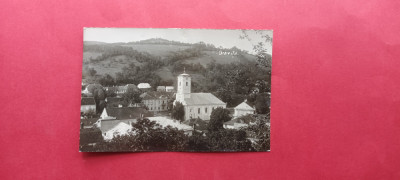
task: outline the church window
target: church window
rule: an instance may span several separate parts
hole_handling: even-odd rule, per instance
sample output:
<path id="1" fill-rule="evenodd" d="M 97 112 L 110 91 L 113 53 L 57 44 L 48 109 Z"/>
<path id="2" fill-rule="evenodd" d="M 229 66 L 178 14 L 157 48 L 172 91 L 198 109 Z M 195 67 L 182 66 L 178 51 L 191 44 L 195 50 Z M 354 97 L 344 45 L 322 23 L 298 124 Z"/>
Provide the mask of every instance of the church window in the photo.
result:
<path id="1" fill-rule="evenodd" d="M 205 108 L 205 113 L 207 113 L 207 108 Z"/>
<path id="2" fill-rule="evenodd" d="M 181 86 L 181 82 L 179 82 L 179 86 Z"/>
<path id="3" fill-rule="evenodd" d="M 200 114 L 200 108 L 198 108 L 198 114 Z"/>
<path id="4" fill-rule="evenodd" d="M 188 86 L 188 82 L 186 82 L 186 86 Z"/>

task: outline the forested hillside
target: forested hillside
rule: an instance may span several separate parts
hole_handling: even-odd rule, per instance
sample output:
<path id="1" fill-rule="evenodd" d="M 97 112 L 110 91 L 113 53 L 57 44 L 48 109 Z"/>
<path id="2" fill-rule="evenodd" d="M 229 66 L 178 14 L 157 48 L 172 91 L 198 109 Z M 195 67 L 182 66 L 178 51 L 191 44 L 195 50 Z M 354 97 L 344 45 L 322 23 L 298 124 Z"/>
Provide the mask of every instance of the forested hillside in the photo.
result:
<path id="1" fill-rule="evenodd" d="M 224 101 L 228 103 L 228 106 L 235 106 L 246 98 L 255 100 L 254 94 L 262 94 L 270 91 L 270 66 L 261 65 L 260 56 L 250 54 L 235 47 L 227 49 L 209 44 L 202 43 L 190 44 L 156 38 L 142 41 L 126 43 L 116 43 L 84 42 L 83 65 L 83 82 L 88 83 L 99 83 L 105 86 L 120 85 L 130 83 L 136 84 L 140 83 L 147 82 L 154 88 L 160 85 L 175 85 L 176 76 L 183 72 L 184 68 L 192 77 L 192 92 L 212 92 Z M 270 64 L 271 60 L 271 55 L 265 54 L 261 57 Z"/>

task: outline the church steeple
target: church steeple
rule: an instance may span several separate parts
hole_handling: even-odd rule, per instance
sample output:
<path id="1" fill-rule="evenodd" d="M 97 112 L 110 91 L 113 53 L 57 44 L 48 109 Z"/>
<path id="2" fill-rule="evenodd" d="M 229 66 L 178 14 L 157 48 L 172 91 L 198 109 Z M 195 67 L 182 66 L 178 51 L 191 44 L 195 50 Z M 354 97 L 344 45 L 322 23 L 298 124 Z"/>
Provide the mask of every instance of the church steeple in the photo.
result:
<path id="1" fill-rule="evenodd" d="M 190 98 L 191 88 L 191 77 L 188 73 L 187 75 L 184 67 L 184 72 L 177 77 L 177 89 L 176 100 L 182 102 L 184 101 L 184 98 Z"/>

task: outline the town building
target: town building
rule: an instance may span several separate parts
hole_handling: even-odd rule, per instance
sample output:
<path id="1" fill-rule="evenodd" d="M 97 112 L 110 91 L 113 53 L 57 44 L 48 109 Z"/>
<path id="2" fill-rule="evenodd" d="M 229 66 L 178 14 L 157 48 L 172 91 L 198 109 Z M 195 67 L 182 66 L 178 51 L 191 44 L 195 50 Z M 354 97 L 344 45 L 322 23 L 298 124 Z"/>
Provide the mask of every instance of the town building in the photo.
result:
<path id="1" fill-rule="evenodd" d="M 211 114 L 213 110 L 219 107 L 226 108 L 226 103 L 222 101 L 210 93 L 191 93 L 191 76 L 185 72 L 177 77 L 177 88 L 176 99 L 174 103 L 178 102 L 182 103 L 184 107 L 185 115 L 184 120 L 188 120 L 192 118 L 199 118 L 203 120 L 209 120 Z"/>
<path id="2" fill-rule="evenodd" d="M 166 91 L 166 87 L 164 86 L 157 86 L 157 91 L 160 92 L 165 92 Z"/>
<path id="3" fill-rule="evenodd" d="M 168 92 L 174 92 L 174 87 L 172 86 L 165 86 L 165 91 Z"/>
<path id="4" fill-rule="evenodd" d="M 127 133 L 131 130 L 132 124 L 137 122 L 137 119 L 147 117 L 151 117 L 152 113 L 148 112 L 146 109 L 137 107 L 132 107 L 114 108 L 106 107 L 108 108 L 104 108 L 99 120 L 94 124 L 98 127 L 99 127 L 102 132 L 102 137 L 106 140 L 112 139 L 115 135 L 122 135 Z"/>
<path id="5" fill-rule="evenodd" d="M 118 96 L 120 96 L 125 93 L 130 89 L 136 91 L 140 90 L 139 89 L 138 87 L 133 84 L 128 84 L 124 86 L 117 86 L 105 87 L 106 92 L 110 93 L 114 93 Z"/>
<path id="6" fill-rule="evenodd" d="M 143 104 L 149 109 L 147 110 L 152 112 L 156 111 L 165 111 L 169 110 L 168 103 L 169 99 L 173 98 L 171 93 L 164 92 L 160 92 L 148 91 L 150 92 L 145 92 L 139 96 L 142 98 L 142 104 Z"/>
<path id="7" fill-rule="evenodd" d="M 255 113 L 255 109 L 248 104 L 246 100 L 234 108 L 234 113 L 233 117 L 238 117 L 243 116 L 249 114 L 253 114 Z"/>
<path id="8" fill-rule="evenodd" d="M 151 90 L 151 85 L 148 83 L 141 83 L 136 86 L 140 89 L 140 90 L 145 91 Z"/>
<path id="9" fill-rule="evenodd" d="M 93 97 L 82 97 L 81 100 L 81 113 L 87 113 L 91 112 L 96 113 L 96 105 L 95 101 Z"/>

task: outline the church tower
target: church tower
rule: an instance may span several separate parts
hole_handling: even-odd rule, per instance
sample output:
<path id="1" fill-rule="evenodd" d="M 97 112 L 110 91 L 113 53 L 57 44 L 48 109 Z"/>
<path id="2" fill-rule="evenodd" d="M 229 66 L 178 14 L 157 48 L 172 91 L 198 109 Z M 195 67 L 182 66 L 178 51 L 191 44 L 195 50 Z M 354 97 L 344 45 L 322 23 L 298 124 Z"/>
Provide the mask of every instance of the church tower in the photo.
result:
<path id="1" fill-rule="evenodd" d="M 182 75 L 181 73 L 177 78 L 177 88 L 176 101 L 183 102 L 185 98 L 190 98 L 191 88 L 191 78 L 189 74 L 186 74 L 185 69 Z"/>

